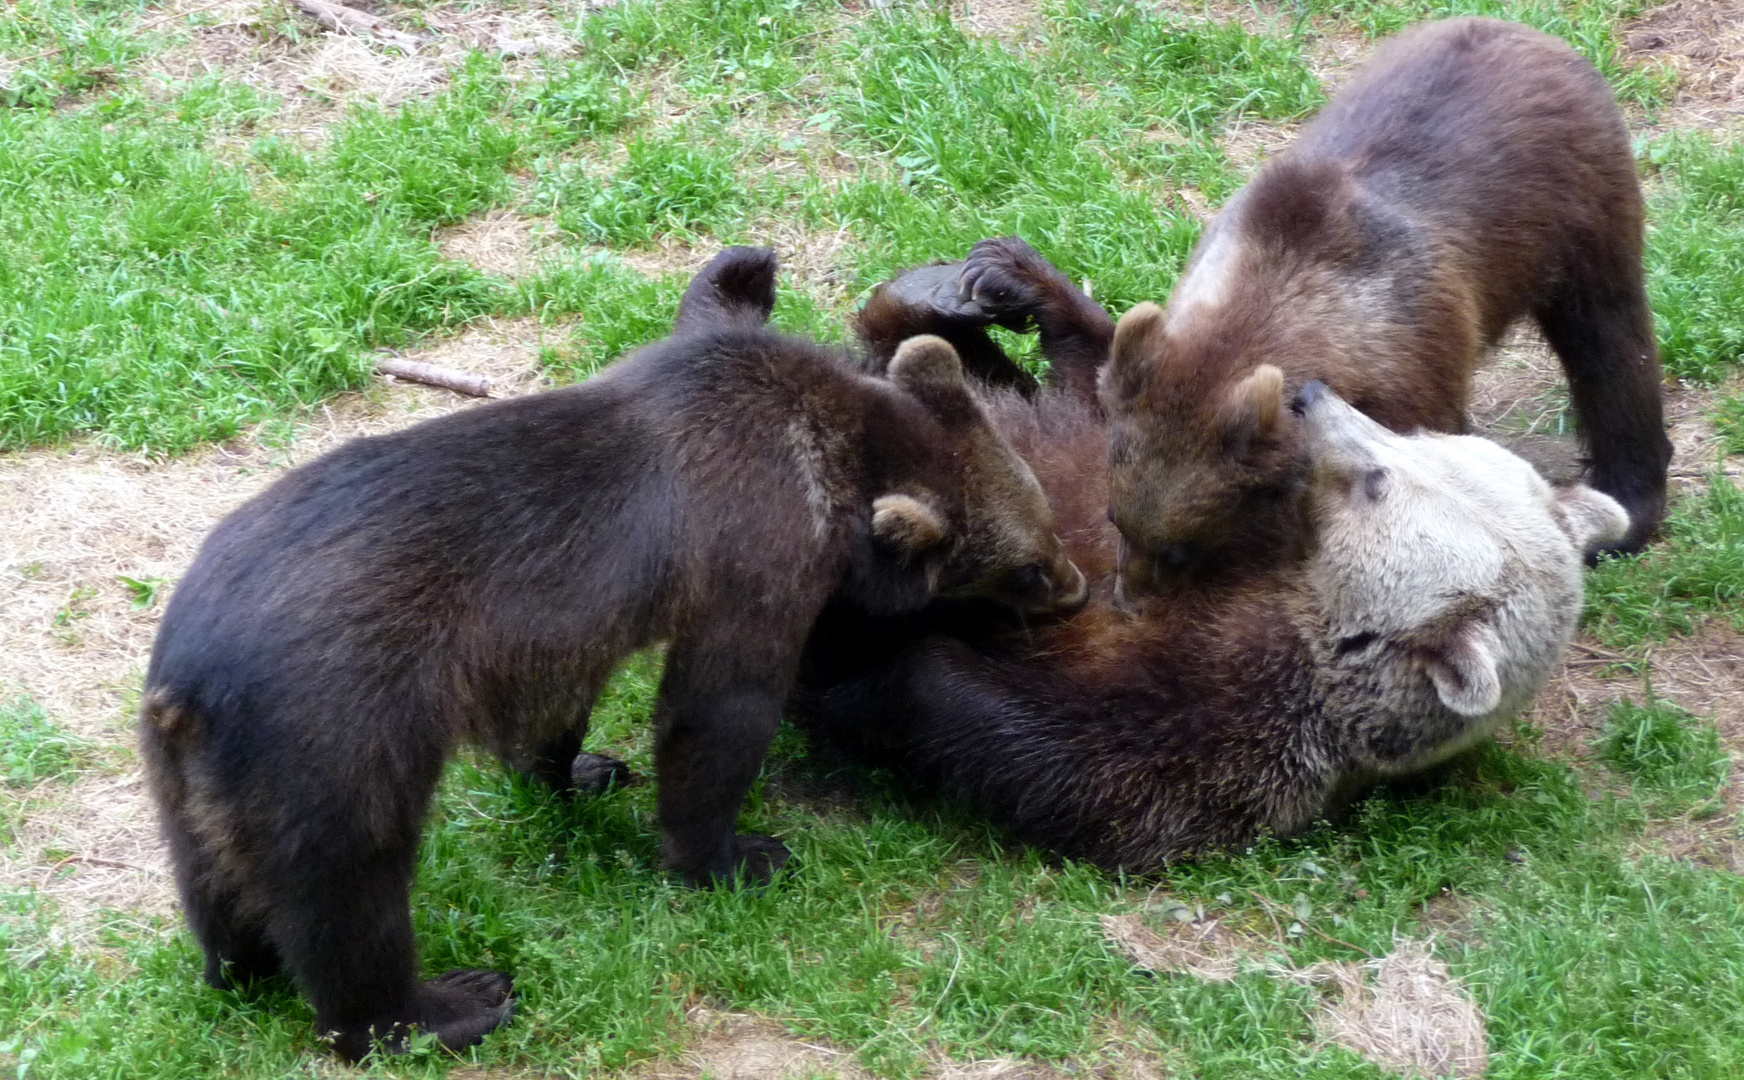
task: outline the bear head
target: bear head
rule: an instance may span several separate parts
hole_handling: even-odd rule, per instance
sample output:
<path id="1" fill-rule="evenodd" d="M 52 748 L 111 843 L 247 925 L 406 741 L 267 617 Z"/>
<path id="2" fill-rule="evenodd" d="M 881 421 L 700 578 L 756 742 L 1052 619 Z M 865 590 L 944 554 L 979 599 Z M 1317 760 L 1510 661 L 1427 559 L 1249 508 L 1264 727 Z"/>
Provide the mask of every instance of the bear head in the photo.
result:
<path id="1" fill-rule="evenodd" d="M 1033 471 L 994 424 L 967 383 L 959 357 L 951 345 L 940 337 L 923 335 L 904 340 L 886 370 L 889 381 L 917 401 L 947 434 L 958 498 L 919 487 L 883 493 L 872 502 L 873 537 L 904 560 L 926 562 L 930 584 L 943 598 L 993 601 L 1033 615 L 1076 613 L 1088 602 L 1089 590 L 1085 576 L 1071 561 L 1055 531 L 1053 511 Z"/>
<path id="2" fill-rule="evenodd" d="M 1526 461 L 1482 438 L 1425 433 L 1399 436 L 1371 420 L 1316 382 L 1307 383 L 1292 405 L 1311 464 L 1304 497 L 1316 546 L 1305 571 L 1318 615 L 1330 692 L 1360 699 L 1332 712 L 1354 726 L 1342 736 L 1357 766 L 1379 776 L 1418 770 L 1475 743 L 1528 703 L 1548 678 L 1576 627 L 1582 606 L 1583 551 L 1625 535 L 1629 517 L 1612 498 L 1583 485 L 1553 488 Z"/>
<path id="3" fill-rule="evenodd" d="M 1303 515 L 1307 464 L 1286 402 L 1283 371 L 1270 363 L 1254 365 L 1221 354 L 1236 341 L 1264 341 L 1263 327 L 1238 328 L 1223 336 L 1176 332 L 1162 308 L 1149 302 L 1136 305 L 1117 324 L 1109 359 L 1100 376 L 1099 396 L 1108 421 L 1109 514 L 1121 534 L 1120 592 L 1125 597 L 1141 598 L 1185 574 L 1219 572 L 1258 563 L 1276 566 L 1302 555 L 1308 533 Z"/>

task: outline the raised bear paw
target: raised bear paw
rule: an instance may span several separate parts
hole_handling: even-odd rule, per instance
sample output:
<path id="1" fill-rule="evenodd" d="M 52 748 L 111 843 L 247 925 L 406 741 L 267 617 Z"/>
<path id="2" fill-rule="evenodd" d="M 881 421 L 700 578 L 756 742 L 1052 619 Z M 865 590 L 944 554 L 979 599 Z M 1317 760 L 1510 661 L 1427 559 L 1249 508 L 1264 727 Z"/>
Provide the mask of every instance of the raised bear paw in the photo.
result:
<path id="1" fill-rule="evenodd" d="M 959 296 L 985 314 L 989 320 L 1010 330 L 1024 330 L 1037 318 L 1049 292 L 1061 274 L 1024 240 L 1015 236 L 985 239 L 976 244 L 960 270 Z"/>
<path id="2" fill-rule="evenodd" d="M 620 760 L 606 756 L 581 751 L 573 758 L 570 769 L 570 790 L 578 796 L 589 797 L 601 795 L 616 787 L 628 786 L 640 781 L 627 764 Z"/>
<path id="3" fill-rule="evenodd" d="M 913 268 L 880 287 L 889 298 L 905 309 L 926 313 L 931 331 L 938 332 L 959 328 L 978 328 L 987 326 L 995 320 L 993 314 L 985 310 L 962 289 L 960 279 L 965 263 L 947 263 Z"/>

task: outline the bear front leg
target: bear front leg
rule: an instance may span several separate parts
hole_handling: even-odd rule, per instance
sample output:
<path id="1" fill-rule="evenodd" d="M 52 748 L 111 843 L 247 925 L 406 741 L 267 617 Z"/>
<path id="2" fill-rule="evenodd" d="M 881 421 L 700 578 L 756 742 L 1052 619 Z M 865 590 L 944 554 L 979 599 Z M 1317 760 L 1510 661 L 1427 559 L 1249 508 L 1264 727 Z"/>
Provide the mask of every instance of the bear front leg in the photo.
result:
<path id="1" fill-rule="evenodd" d="M 655 761 L 664 861 L 694 887 L 706 887 L 738 881 L 748 885 L 768 883 L 790 857 L 787 847 L 772 836 L 735 834 L 736 819 L 779 725 L 781 707 L 792 678 L 793 662 L 748 664 L 742 650 L 708 649 L 676 641 L 668 655 L 655 713 Z"/>
<path id="2" fill-rule="evenodd" d="M 1039 388 L 1034 378 L 1007 355 L 985 330 L 995 318 L 961 292 L 962 262 L 918 267 L 880 284 L 856 318 L 856 331 L 865 350 L 865 366 L 875 374 L 882 374 L 902 342 L 916 335 L 933 334 L 950 342 L 969 374 L 987 385 L 1013 388 L 1027 395 Z"/>
<path id="3" fill-rule="evenodd" d="M 1020 237 L 1001 237 L 979 241 L 962 267 L 960 288 L 964 297 L 1002 326 L 1019 330 L 1032 323 L 1039 332 L 1042 351 L 1050 363 L 1050 383 L 1087 400 L 1095 400 L 1097 371 L 1108 356 L 1115 326 L 1112 317 Z"/>

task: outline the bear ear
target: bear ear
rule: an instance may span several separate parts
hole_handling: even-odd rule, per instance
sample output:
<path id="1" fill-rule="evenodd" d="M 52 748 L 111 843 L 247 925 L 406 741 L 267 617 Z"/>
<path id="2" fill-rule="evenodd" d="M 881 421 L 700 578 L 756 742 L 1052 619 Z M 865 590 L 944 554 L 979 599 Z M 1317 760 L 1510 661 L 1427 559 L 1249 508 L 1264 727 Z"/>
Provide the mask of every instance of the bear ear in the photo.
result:
<path id="1" fill-rule="evenodd" d="M 904 340 L 896 351 L 887 369 L 891 381 L 923 401 L 933 404 L 956 401 L 968 393 L 961 361 L 955 349 L 945 339 L 932 335 L 919 335 Z"/>
<path id="2" fill-rule="evenodd" d="M 1285 405 L 1283 372 L 1278 367 L 1263 363 L 1229 389 L 1223 409 L 1226 438 L 1231 446 L 1243 449 L 1254 439 L 1267 437 L 1276 430 Z"/>
<path id="3" fill-rule="evenodd" d="M 945 538 L 946 528 L 943 518 L 928 504 L 913 496 L 902 494 L 892 494 L 879 497 L 873 503 L 872 529 L 875 536 L 911 555 L 916 555 L 939 544 Z"/>
<path id="4" fill-rule="evenodd" d="M 1423 645 L 1418 655 L 1420 663 L 1434 685 L 1441 700 L 1448 709 L 1463 716 L 1478 717 L 1493 711 L 1501 701 L 1499 665 L 1501 642 L 1494 629 L 1486 622 L 1470 618 L 1449 632 L 1438 641 Z"/>
<path id="5" fill-rule="evenodd" d="M 1145 301 L 1125 313 L 1117 323 L 1112 341 L 1109 360 L 1103 367 L 1099 380 L 1099 387 L 1106 403 L 1127 401 L 1137 396 L 1143 387 L 1145 374 L 1160 353 L 1164 334 L 1165 310 L 1153 302 Z"/>
<path id="6" fill-rule="evenodd" d="M 1578 547 L 1586 549 L 1620 540 L 1627 532 L 1631 523 L 1627 512 L 1612 497 L 1579 483 L 1557 490 L 1555 497 L 1555 512 L 1560 524 Z"/>

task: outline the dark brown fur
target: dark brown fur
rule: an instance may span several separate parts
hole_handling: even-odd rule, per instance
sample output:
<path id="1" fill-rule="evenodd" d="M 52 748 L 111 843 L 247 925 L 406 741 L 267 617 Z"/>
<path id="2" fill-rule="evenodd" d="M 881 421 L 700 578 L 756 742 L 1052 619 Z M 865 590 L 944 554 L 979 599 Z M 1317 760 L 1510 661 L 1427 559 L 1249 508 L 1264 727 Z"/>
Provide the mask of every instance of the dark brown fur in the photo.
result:
<path id="1" fill-rule="evenodd" d="M 377 1037 L 397 1046 L 413 1025 L 461 1048 L 507 1019 L 512 1003 L 506 974 L 467 970 L 420 982 L 407 898 L 418 839 L 441 768 L 457 743 L 476 744 L 562 788 L 572 777 L 594 697 L 625 654 L 655 642 L 670 642 L 654 722 L 664 858 L 691 883 L 769 875 L 787 856 L 777 839 L 733 834 L 734 821 L 774 731 L 809 629 L 828 600 L 887 615 L 915 610 L 937 595 L 983 598 L 1038 613 L 1082 604 L 1083 579 L 1064 557 L 1033 477 L 989 424 L 943 342 L 921 339 L 897 354 L 889 381 L 852 374 L 842 357 L 763 327 L 773 300 L 775 259 L 768 249 L 728 249 L 704 270 L 685 297 L 672 339 L 645 348 L 584 385 L 477 407 L 389 435 L 357 440 L 288 475 L 219 524 L 174 594 L 153 651 L 141 724 L 142 750 L 190 924 L 207 955 L 207 979 L 219 987 L 289 969 L 344 1057 L 359 1058 Z"/>
<path id="2" fill-rule="evenodd" d="M 1269 162 L 1208 227 L 1165 313 L 1141 304 L 1116 332 L 1101 391 L 1110 421 L 1112 508 L 1124 537 L 1123 586 L 1136 596 L 1179 569 L 1294 557 L 1301 537 L 1302 447 L 1285 403 L 1309 380 L 1318 380 L 1392 430 L 1463 431 L 1473 367 L 1510 325 L 1527 316 L 1537 322 L 1562 360 L 1591 457 L 1590 483 L 1622 503 L 1634 523 L 1618 549 L 1640 548 L 1662 521 L 1670 446 L 1663 427 L 1661 373 L 1643 281 L 1643 205 L 1627 131 L 1609 88 L 1594 68 L 1558 39 L 1512 23 L 1457 18 L 1408 31 L 1389 42 L 1283 154 Z"/>
<path id="3" fill-rule="evenodd" d="M 1103 514 L 1103 421 L 1091 400 L 1058 387 L 1043 387 L 1033 401 L 1009 394 L 990 405 L 997 422 L 1030 461 L 1053 503 L 1067 550 L 1096 584 L 1090 609 L 1070 621 L 1023 627 L 947 617 L 937 608 L 918 618 L 885 623 L 837 609 L 815 628 L 793 712 L 853 758 L 893 767 L 947 793 L 964 796 L 1022 840 L 1112 868 L 1151 870 L 1171 860 L 1303 828 L 1375 777 L 1411 771 L 1483 735 L 1477 716 L 1496 706 L 1461 702 L 1473 685 L 1472 644 L 1496 613 L 1496 600 L 1458 588 L 1435 616 L 1401 626 L 1336 626 L 1307 563 L 1250 565 L 1243 574 L 1181 579 L 1125 612 L 1112 595 L 1118 535 Z M 1322 506 L 1388 498 L 1386 472 L 1322 455 L 1313 491 Z M 1530 648 L 1514 636 L 1512 662 L 1546 673 L 1560 646 L 1553 627 Z M 1601 528 L 1566 524 L 1565 560 Z M 1579 609 L 1578 587 L 1560 594 L 1563 628 L 1571 632 Z M 1362 569 L 1387 575 L 1388 553 L 1360 545 Z M 1591 503 L 1573 490 L 1561 512 L 1579 517 Z M 1315 395 L 1306 392 L 1296 406 L 1311 414 Z M 1562 580 L 1578 582 L 1578 572 L 1564 560 Z M 1488 589 L 1523 571 L 1512 565 Z M 928 326 L 921 310 L 909 329 Z M 1612 505 L 1610 529 L 1621 529 Z"/>

